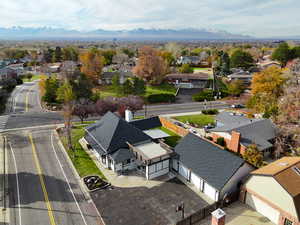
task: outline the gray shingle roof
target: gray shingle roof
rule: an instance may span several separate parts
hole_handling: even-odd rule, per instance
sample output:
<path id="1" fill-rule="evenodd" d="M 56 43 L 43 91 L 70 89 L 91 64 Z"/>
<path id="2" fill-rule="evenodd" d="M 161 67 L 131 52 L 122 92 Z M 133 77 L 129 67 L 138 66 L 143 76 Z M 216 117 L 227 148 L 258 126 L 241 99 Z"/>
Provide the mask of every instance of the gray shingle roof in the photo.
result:
<path id="1" fill-rule="evenodd" d="M 226 132 L 231 133 L 232 131 L 236 131 L 240 133 L 241 133 L 241 143 L 247 146 L 251 144 L 256 144 L 259 150 L 263 151 L 264 150 L 269 148 L 273 146 L 269 141 L 275 138 L 276 136 L 276 128 L 274 124 L 268 119 L 263 119 L 259 120 L 255 120 L 249 123 L 245 122 L 238 123 L 226 124 L 224 126 L 215 128 L 210 130 L 210 131 L 215 132 Z"/>
<path id="2" fill-rule="evenodd" d="M 133 152 L 127 148 L 122 148 L 118 150 L 112 154 L 111 155 L 111 156 L 113 159 L 115 163 L 120 163 L 132 158 L 136 157 L 135 156 Z"/>
<path id="3" fill-rule="evenodd" d="M 219 131 L 230 130 L 234 128 L 260 120 L 261 119 L 252 119 L 248 118 L 243 115 L 237 114 L 233 114 L 230 112 L 220 112 L 216 117 L 216 119 L 218 122 L 223 124 L 224 126 L 211 129 L 211 131 Z"/>
<path id="4" fill-rule="evenodd" d="M 157 117 L 146 118 L 148 119 L 144 119 L 132 121 L 131 120 L 130 124 L 141 130 L 147 130 L 159 127 L 163 126 L 162 125 L 160 121 L 159 117 L 155 116 Z"/>
<path id="5" fill-rule="evenodd" d="M 112 153 L 116 151 L 121 148 L 126 148 L 129 146 L 125 143 L 128 142 L 133 145 L 141 143 L 146 143 L 151 141 L 151 138 L 142 131 L 127 122 L 113 113 L 109 112 L 103 116 L 101 120 L 90 126 L 86 128 L 87 133 L 86 140 L 90 140 L 88 136 L 92 137 L 92 138 L 100 148 L 107 153 Z"/>
<path id="6" fill-rule="evenodd" d="M 222 149 L 211 143 L 195 135 L 190 133 L 182 139 L 179 143 L 175 148 L 175 152 L 179 155 L 180 159 L 179 159 L 184 165 L 190 169 L 196 174 L 203 179 L 212 186 L 218 190 L 222 190 L 222 189 L 229 180 L 235 173 L 244 163 L 243 159 L 237 156 L 232 153 Z"/>

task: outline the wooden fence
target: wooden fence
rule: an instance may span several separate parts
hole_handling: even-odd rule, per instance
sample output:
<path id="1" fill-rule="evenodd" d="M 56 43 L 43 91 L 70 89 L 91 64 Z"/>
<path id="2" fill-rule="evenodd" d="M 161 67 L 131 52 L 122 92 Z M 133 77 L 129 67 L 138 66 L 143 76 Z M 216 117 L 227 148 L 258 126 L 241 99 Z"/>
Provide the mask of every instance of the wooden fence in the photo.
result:
<path id="1" fill-rule="evenodd" d="M 239 198 L 239 191 L 237 191 L 226 197 L 226 199 L 224 200 L 219 201 L 205 207 L 181 220 L 176 223 L 176 225 L 195 225 L 205 218 L 211 215 L 212 212 L 219 208 L 223 208 L 238 200 Z"/>

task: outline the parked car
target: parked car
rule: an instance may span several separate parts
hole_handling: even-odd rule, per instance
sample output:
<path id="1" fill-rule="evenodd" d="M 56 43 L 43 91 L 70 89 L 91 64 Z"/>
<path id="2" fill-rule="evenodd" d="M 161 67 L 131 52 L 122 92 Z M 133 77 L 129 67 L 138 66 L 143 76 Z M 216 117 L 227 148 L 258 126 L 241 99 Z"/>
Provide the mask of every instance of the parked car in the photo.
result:
<path id="1" fill-rule="evenodd" d="M 231 105 L 231 109 L 232 108 L 238 109 L 245 108 L 245 106 L 241 104 L 235 104 Z"/>

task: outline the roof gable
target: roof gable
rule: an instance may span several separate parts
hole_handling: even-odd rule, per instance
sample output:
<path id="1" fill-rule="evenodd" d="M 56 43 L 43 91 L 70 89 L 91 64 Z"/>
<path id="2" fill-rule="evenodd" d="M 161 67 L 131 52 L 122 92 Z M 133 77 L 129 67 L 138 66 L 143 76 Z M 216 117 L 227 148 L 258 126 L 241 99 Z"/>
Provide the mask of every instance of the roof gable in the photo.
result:
<path id="1" fill-rule="evenodd" d="M 153 117 L 145 119 L 131 121 L 130 124 L 141 130 L 149 130 L 154 128 L 161 127 L 162 125 L 160 120 L 159 117 L 155 116 L 157 117 Z"/>
<path id="2" fill-rule="evenodd" d="M 175 151 L 180 157 L 180 161 L 186 166 L 203 179 L 215 188 L 221 190 L 240 167 L 244 164 L 244 160 L 237 156 L 232 153 L 222 149 L 206 140 L 203 139 L 195 135 L 190 133 L 181 140 L 179 144 L 175 147 Z"/>
<path id="3" fill-rule="evenodd" d="M 128 142 L 133 145 L 141 143 L 150 142 L 151 138 L 142 131 L 127 122 L 113 113 L 109 112 L 103 116 L 101 120 L 90 126 L 86 128 L 88 135 L 92 137 L 102 149 L 108 153 L 113 152 L 121 148 L 126 148 L 128 147 L 126 143 Z"/>

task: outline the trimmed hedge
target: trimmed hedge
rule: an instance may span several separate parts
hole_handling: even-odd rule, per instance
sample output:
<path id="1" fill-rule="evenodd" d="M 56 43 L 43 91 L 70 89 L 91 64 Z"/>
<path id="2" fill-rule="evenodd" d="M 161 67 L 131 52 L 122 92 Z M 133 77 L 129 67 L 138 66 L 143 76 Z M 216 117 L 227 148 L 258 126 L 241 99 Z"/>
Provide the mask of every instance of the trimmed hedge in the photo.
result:
<path id="1" fill-rule="evenodd" d="M 152 94 L 147 97 L 147 101 L 150 103 L 156 103 L 169 102 L 171 103 L 175 102 L 175 95 L 171 94 Z"/>
<path id="2" fill-rule="evenodd" d="M 214 115 L 218 114 L 218 110 L 216 109 L 210 109 L 206 110 L 202 110 L 202 113 L 206 115 Z"/>

